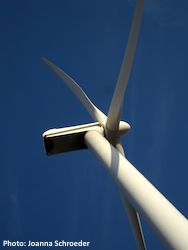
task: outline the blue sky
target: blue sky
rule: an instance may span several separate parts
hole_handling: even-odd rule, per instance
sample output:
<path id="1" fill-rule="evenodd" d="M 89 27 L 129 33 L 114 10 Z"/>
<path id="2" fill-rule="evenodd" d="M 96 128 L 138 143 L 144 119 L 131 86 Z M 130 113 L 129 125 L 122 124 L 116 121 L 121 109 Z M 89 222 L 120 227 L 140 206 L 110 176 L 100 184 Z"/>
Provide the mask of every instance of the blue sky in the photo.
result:
<path id="1" fill-rule="evenodd" d="M 1 161 L 0 168 L 1 172 L 0 191 L 1 198 L 0 213 L 0 239 L 44 241 L 59 240 L 75 241 L 82 240 L 91 241 L 91 249 L 101 250 L 128 249 L 135 249 L 135 244 L 119 195 L 117 186 L 92 153 L 86 150 L 49 157 L 45 155 L 41 133 L 50 128 L 81 124 L 92 120 L 84 108 L 66 87 L 41 61 L 41 57 L 45 56 L 61 67 L 77 81 L 97 106 L 106 113 L 110 103 L 127 40 L 135 2 L 131 0 L 77 1 L 60 0 L 50 1 L 12 1 L 2 1 L 0 11 L 1 89 Z M 188 216 L 187 179 L 188 118 L 187 114 L 188 100 L 188 45 L 188 3 L 184 0 L 177 1 L 147 0 L 145 4 L 142 26 L 134 65 L 126 94 L 123 118 L 131 124 L 132 129 L 123 141 L 127 157 L 186 217 Z M 161 245 L 146 223 L 143 224 L 148 249 L 163 249 Z"/>

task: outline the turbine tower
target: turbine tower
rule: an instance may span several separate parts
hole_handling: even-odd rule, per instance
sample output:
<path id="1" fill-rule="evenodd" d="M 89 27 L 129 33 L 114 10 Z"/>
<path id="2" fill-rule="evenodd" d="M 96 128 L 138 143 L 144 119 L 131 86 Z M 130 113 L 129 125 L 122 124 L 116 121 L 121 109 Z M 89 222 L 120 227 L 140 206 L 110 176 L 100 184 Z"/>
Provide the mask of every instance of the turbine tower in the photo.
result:
<path id="1" fill-rule="evenodd" d="M 126 159 L 120 139 L 130 129 L 130 125 L 126 122 L 120 120 L 124 101 L 124 96 L 127 86 L 133 63 L 137 44 L 140 27 L 144 4 L 144 0 L 137 0 L 131 28 L 127 46 L 121 67 L 115 90 L 112 99 L 107 116 L 95 106 L 77 83 L 61 69 L 47 59 L 43 58 L 43 60 L 49 67 L 53 71 L 58 75 L 77 97 L 88 111 L 94 120 L 94 123 L 87 124 L 65 128 L 53 129 L 46 131 L 43 135 L 47 155 L 88 148 L 99 158 L 120 187 L 120 191 L 128 216 L 134 235 L 137 246 L 140 250 L 146 249 L 146 245 L 143 234 L 139 214 L 143 216 L 159 237 L 166 248 L 182 250 L 188 249 L 188 221 L 136 168 Z"/>

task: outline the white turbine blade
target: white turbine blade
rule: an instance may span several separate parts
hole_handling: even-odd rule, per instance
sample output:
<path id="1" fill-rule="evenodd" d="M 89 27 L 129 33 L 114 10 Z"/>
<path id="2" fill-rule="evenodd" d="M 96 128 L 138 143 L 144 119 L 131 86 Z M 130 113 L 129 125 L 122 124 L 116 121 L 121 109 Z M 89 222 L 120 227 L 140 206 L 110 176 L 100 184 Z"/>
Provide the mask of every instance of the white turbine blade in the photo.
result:
<path id="1" fill-rule="evenodd" d="M 140 250 L 145 250 L 147 249 L 145 241 L 143 232 L 141 223 L 139 214 L 133 207 L 122 192 L 121 191 L 121 195 L 123 202 L 123 203 L 125 207 L 129 221 L 133 232 L 136 243 L 137 249 Z"/>
<path id="2" fill-rule="evenodd" d="M 61 69 L 51 62 L 45 58 L 42 58 L 43 62 L 46 63 L 53 72 L 60 77 L 77 97 L 89 112 L 93 119 L 104 124 L 106 120 L 106 115 L 95 106 L 88 97 L 78 84 L 67 74 Z"/>
<path id="3" fill-rule="evenodd" d="M 109 110 L 108 115 L 106 127 L 110 130 L 117 130 L 119 124 L 121 112 L 124 96 L 125 91 L 127 87 L 128 82 L 132 67 L 135 53 L 137 44 L 140 27 L 144 3 L 144 0 L 137 0 L 135 11 L 132 23 L 131 29 L 127 46 L 120 71 L 118 79 L 112 100 Z"/>
<path id="4" fill-rule="evenodd" d="M 143 232 L 141 223 L 139 214 L 130 203 L 122 191 L 120 190 L 121 191 L 120 194 L 122 198 L 123 203 L 125 207 L 130 224 L 133 232 L 137 247 L 138 250 L 147 250 Z M 119 141 L 115 146 L 115 147 L 125 158 L 125 155 L 124 150 L 121 143 Z"/>

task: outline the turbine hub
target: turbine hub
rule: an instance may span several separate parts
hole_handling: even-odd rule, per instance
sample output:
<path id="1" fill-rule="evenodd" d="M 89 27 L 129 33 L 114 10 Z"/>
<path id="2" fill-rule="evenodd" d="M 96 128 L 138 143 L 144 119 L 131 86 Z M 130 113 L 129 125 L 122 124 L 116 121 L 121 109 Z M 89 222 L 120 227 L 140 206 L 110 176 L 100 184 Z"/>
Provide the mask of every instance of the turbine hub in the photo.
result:
<path id="1" fill-rule="evenodd" d="M 129 131 L 131 127 L 128 123 L 124 121 L 120 121 L 118 130 L 111 130 L 106 127 L 105 128 L 105 136 L 109 142 L 113 145 L 114 145 L 119 141 L 120 137 Z"/>

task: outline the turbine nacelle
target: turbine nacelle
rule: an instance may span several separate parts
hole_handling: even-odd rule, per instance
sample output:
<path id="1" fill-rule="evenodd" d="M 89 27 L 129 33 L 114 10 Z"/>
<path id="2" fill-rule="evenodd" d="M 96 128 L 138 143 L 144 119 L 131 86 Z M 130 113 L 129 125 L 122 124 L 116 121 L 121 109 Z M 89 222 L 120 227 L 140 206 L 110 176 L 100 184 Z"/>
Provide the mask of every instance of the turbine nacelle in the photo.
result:
<path id="1" fill-rule="evenodd" d="M 105 127 L 105 126 L 98 122 L 81 125 L 73 126 L 69 127 L 61 128 L 50 129 L 43 133 L 45 148 L 47 155 L 52 155 L 65 152 L 83 149 L 84 149 L 88 148 L 84 141 L 84 137 L 87 132 L 93 130 L 98 132 L 104 136 L 110 141 L 108 138 L 109 138 L 113 139 L 121 136 L 125 133 L 130 129 L 130 125 L 127 122 L 121 121 L 120 122 L 118 131 L 108 131 L 107 129 L 108 136 L 106 136 Z"/>
<path id="2" fill-rule="evenodd" d="M 65 152 L 77 150 L 82 149 L 86 149 L 87 147 L 85 144 L 84 140 L 84 136 L 88 131 L 93 130 L 97 131 L 102 134 L 104 134 L 104 129 L 102 125 L 98 122 L 94 123 L 91 123 L 87 124 L 68 127 L 62 128 L 50 129 L 43 133 L 45 148 L 47 155 L 51 155 Z"/>

